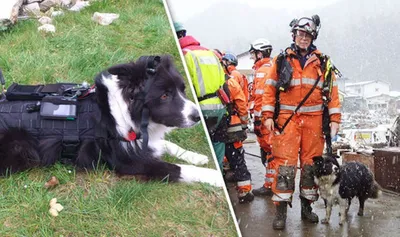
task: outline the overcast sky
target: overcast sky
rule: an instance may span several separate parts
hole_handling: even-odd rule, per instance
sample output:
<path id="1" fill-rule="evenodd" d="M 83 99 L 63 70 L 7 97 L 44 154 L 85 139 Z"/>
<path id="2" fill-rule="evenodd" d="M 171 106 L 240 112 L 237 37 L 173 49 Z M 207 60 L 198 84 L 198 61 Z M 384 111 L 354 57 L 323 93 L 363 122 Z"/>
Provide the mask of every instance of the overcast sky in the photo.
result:
<path id="1" fill-rule="evenodd" d="M 354 82 L 380 79 L 389 82 L 400 91 L 400 85 L 398 78 L 400 67 L 394 67 L 394 62 L 400 61 L 400 32 L 397 28 L 400 21 L 400 0 L 259 0 L 166 0 L 174 21 L 180 21 L 188 31 L 192 35 L 204 46 L 208 48 L 216 48 L 238 54 L 247 51 L 251 42 L 258 38 L 267 38 L 273 46 L 272 57 L 289 46 L 292 41 L 289 24 L 292 19 L 305 16 L 309 17 L 314 14 L 318 14 L 321 19 L 322 26 L 315 44 L 322 52 L 330 56 L 345 76 Z"/>
<path id="2" fill-rule="evenodd" d="M 328 5 L 334 2 L 336 2 L 339 0 L 300 0 L 302 1 L 294 0 L 228 0 L 167 0 L 167 3 L 174 21 L 179 21 L 185 23 L 191 16 L 202 12 L 210 6 L 218 2 L 225 2 L 228 4 L 231 2 L 239 2 L 247 4 L 253 7 L 269 7 L 275 9 L 283 8 L 290 12 L 294 12 L 314 9 L 319 7 Z M 228 13 L 222 13 L 224 10 L 220 10 L 223 15 Z"/>

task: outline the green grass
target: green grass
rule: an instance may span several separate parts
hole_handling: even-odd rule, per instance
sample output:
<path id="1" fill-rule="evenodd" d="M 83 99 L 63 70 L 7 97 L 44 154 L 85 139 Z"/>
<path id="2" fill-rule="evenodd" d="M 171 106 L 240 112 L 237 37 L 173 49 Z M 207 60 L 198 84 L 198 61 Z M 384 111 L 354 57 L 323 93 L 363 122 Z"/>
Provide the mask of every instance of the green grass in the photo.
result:
<path id="1" fill-rule="evenodd" d="M 223 190 L 204 184 L 173 184 L 154 182 L 145 183 L 120 177 L 103 167 L 91 172 L 77 172 L 71 167 L 57 163 L 54 167 L 36 169 L 16 174 L 0 179 L 0 236 L 236 236 L 236 231 Z M 91 6 L 78 13 L 66 11 L 64 16 L 55 18 L 56 33 L 50 34 L 36 32 L 39 24 L 35 19 L 20 22 L 10 30 L 0 33 L 0 67 L 3 71 L 8 86 L 13 82 L 24 84 L 63 82 L 92 82 L 95 75 L 109 66 L 137 59 L 140 55 L 171 54 L 180 72 L 185 76 L 182 64 L 164 8 L 160 1 L 106 0 L 93 2 Z M 204 167 L 215 167 L 203 128 L 197 125 L 195 128 L 173 131 L 167 138 L 183 147 L 209 156 L 210 162 Z M 91 17 L 95 11 L 120 14 L 120 18 L 108 26 L 102 26 L 92 22 Z M 65 207 L 58 217 L 52 217 L 48 212 L 50 199 L 54 197 Z M 60 179 L 60 184 L 49 191 L 42 186 L 53 175 Z M 179 163 L 183 163 L 171 156 L 165 156 L 166 160 Z M 193 98 L 188 88 L 188 97 Z"/>
<path id="2" fill-rule="evenodd" d="M 38 169 L 4 178 L 0 182 L 1 193 L 0 200 L 0 236 L 7 236 L 212 236 L 234 236 L 234 230 L 231 217 L 227 211 L 225 197 L 222 192 L 208 185 L 200 184 L 191 185 L 148 182 L 146 183 L 116 177 L 112 172 L 102 169 L 87 173 L 77 173 L 70 167 L 58 164 L 53 167 Z M 58 217 L 52 217 L 48 212 L 50 199 L 54 197 L 65 207 Z M 44 181 L 52 175 L 58 176 L 61 184 L 51 190 L 43 188 Z"/>

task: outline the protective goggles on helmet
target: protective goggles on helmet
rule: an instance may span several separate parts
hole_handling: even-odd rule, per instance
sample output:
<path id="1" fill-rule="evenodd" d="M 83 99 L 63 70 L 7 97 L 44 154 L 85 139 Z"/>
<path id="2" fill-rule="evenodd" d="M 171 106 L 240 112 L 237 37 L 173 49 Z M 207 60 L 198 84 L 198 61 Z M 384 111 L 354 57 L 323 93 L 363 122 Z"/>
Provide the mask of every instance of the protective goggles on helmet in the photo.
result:
<path id="1" fill-rule="evenodd" d="M 300 18 L 297 23 L 297 27 L 303 28 L 307 31 L 316 31 L 316 26 L 313 20 L 309 18 Z"/>
<path id="2" fill-rule="evenodd" d="M 315 38 L 316 38 L 317 32 L 318 31 L 317 26 L 314 21 L 310 18 L 303 17 L 296 21 L 291 23 L 292 25 L 292 31 L 297 30 L 301 30 L 306 32 L 310 34 Z"/>

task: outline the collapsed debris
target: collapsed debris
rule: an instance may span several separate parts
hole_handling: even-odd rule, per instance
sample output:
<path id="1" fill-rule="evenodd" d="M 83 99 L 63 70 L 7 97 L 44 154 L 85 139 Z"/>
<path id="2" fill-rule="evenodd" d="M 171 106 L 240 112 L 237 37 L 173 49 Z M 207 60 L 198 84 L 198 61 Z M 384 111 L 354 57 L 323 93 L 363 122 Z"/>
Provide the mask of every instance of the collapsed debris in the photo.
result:
<path id="1" fill-rule="evenodd" d="M 54 9 L 67 9 L 71 11 L 79 11 L 86 7 L 90 5 L 89 1 L 77 0 L 8 0 L 0 2 L 0 31 L 6 30 L 10 28 L 17 23 L 18 20 L 33 19 L 41 19 L 44 17 L 54 17 L 58 16 L 63 15 L 63 11 L 59 10 L 55 11 Z M 55 28 L 48 26 L 37 30 L 44 30 L 54 32 Z M 42 25 L 46 24 L 50 24 L 47 18 L 46 22 L 39 21 Z"/>

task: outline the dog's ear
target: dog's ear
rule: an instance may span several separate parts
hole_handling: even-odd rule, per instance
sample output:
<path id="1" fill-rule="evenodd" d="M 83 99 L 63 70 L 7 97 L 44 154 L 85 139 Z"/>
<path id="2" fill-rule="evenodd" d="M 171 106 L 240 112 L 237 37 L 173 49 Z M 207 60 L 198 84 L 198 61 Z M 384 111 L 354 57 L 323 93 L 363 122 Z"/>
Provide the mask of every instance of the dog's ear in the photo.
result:
<path id="1" fill-rule="evenodd" d="M 161 58 L 162 65 L 167 68 L 169 68 L 174 65 L 173 60 L 171 56 L 172 55 L 162 55 Z"/>
<path id="2" fill-rule="evenodd" d="M 121 64 L 116 65 L 111 67 L 107 70 L 110 74 L 120 76 L 129 76 L 133 75 L 133 74 L 135 70 L 135 65 L 132 61 L 131 63 Z"/>
<path id="3" fill-rule="evenodd" d="M 320 165 L 324 162 L 324 158 L 321 156 L 316 156 L 312 158 L 315 165 Z"/>
<path id="4" fill-rule="evenodd" d="M 328 161 L 332 162 L 335 166 L 340 167 L 339 162 L 338 164 L 337 156 L 328 156 L 327 159 Z"/>

